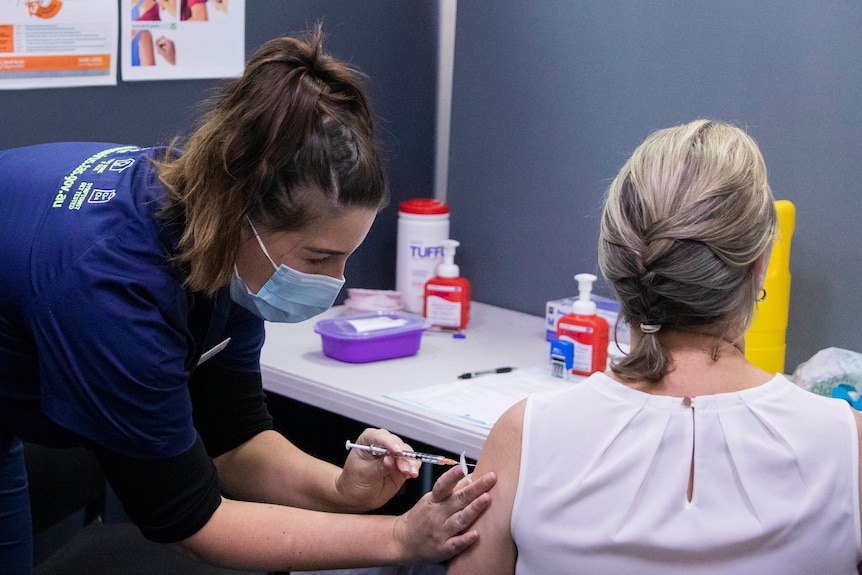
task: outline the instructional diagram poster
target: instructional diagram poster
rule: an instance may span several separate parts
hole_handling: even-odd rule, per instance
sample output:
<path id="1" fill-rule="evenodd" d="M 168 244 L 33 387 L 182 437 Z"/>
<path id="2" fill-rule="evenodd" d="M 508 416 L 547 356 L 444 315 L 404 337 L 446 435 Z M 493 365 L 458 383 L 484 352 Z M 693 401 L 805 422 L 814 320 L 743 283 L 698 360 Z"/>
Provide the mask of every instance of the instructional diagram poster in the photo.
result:
<path id="1" fill-rule="evenodd" d="M 243 72 L 245 55 L 245 0 L 121 0 L 121 31 L 122 77 L 123 81 L 237 77 Z"/>
<path id="2" fill-rule="evenodd" d="M 116 71 L 118 36 L 118 6 L 116 0 L 0 0 L 0 89 L 14 89 L 116 84 Z"/>

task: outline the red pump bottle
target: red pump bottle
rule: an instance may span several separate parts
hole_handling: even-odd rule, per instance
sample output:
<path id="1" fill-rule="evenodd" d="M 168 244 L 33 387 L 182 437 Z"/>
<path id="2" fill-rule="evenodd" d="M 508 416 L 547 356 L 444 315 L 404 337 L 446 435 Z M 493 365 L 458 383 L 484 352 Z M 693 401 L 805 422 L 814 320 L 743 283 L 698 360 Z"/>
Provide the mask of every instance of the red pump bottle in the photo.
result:
<path id="1" fill-rule="evenodd" d="M 605 371 L 607 364 L 609 337 L 609 326 L 605 319 L 597 315 L 597 306 L 590 298 L 592 286 L 597 277 L 591 274 L 577 274 L 574 279 L 578 282 L 579 298 L 573 303 L 572 312 L 559 319 L 556 335 L 557 339 L 571 341 L 574 345 L 574 359 L 572 373 L 587 376 L 597 371 Z"/>
<path id="2" fill-rule="evenodd" d="M 438 265 L 435 276 L 427 281 L 424 288 L 423 309 L 423 314 L 429 321 L 432 327 L 456 330 L 465 329 L 469 321 L 471 293 L 469 280 L 459 276 L 459 268 L 454 262 L 455 250 L 460 244 L 457 240 L 447 239 L 442 241 L 444 261 Z"/>

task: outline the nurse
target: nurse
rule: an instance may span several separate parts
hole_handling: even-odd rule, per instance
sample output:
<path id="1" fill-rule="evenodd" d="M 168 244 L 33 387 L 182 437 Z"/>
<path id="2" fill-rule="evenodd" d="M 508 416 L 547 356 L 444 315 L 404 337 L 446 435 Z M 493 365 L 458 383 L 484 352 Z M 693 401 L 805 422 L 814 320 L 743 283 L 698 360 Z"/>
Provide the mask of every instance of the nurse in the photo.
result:
<path id="1" fill-rule="evenodd" d="M 462 471 L 453 467 L 410 511 L 396 517 L 360 514 L 385 504 L 417 470 L 417 462 L 351 451 L 342 469 L 310 457 L 275 432 L 264 402 L 259 364 L 265 321 L 303 322 L 329 308 L 342 286 L 345 261 L 363 240 L 388 195 L 359 73 L 322 52 L 319 25 L 306 40 L 279 38 L 266 43 L 252 56 L 242 77 L 227 86 L 195 133 L 180 147 L 152 148 L 104 143 L 48 144 L 0 152 L 0 503 L 0 571 L 7 574 L 30 572 L 31 540 L 21 440 L 53 446 L 85 445 L 94 451 L 128 515 L 150 540 L 169 544 L 204 561 L 235 567 L 277 571 L 366 566 L 447 559 L 471 545 L 478 536 L 469 526 L 487 505 L 494 474 L 477 477 L 467 486 L 457 485 Z M 409 446 L 385 430 L 367 429 L 357 442 L 380 444 L 396 452 Z"/>

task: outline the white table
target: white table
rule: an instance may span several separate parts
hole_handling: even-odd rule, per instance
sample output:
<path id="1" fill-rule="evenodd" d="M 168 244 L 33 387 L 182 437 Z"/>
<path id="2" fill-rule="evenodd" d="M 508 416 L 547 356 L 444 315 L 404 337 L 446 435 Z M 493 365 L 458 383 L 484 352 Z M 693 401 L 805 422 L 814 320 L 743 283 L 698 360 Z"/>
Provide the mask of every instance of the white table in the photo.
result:
<path id="1" fill-rule="evenodd" d="M 359 364 L 346 363 L 323 356 L 320 336 L 314 332 L 315 322 L 343 314 L 343 307 L 337 307 L 312 320 L 296 324 L 266 323 L 266 343 L 261 355 L 263 385 L 266 390 L 364 423 L 456 453 L 465 452 L 469 458 L 477 458 L 487 435 L 487 429 L 444 416 L 385 397 L 389 393 L 414 389 L 453 381 L 462 373 L 505 366 L 526 368 L 548 365 L 549 344 L 544 339 L 544 318 L 472 301 L 470 322 L 464 333 L 465 339 L 454 339 L 451 333 L 430 331 L 423 334 L 419 352 L 413 356 Z"/>

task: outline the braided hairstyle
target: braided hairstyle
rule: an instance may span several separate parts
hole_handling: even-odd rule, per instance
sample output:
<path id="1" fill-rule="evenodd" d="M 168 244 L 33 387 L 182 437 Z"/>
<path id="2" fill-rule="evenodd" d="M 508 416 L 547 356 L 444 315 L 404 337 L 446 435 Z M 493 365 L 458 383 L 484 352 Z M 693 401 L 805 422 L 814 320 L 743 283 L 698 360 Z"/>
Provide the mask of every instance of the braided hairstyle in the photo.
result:
<path id="1" fill-rule="evenodd" d="M 390 198 L 374 136 L 371 112 L 360 82 L 363 74 L 323 52 L 323 33 L 319 24 L 302 39 L 282 37 L 265 42 L 251 57 L 242 76 L 226 86 L 213 102 L 213 107 L 180 152 L 174 147 L 165 160 L 158 164 L 160 179 L 168 189 L 168 207 L 161 213 L 166 221 L 182 222 L 183 228 L 175 261 L 188 272 L 185 284 L 193 290 L 211 294 L 229 282 L 240 243 L 242 227 L 248 216 L 263 231 L 301 231 L 323 218 L 336 216 L 351 208 L 382 209 Z"/>
<path id="2" fill-rule="evenodd" d="M 670 371 L 671 357 L 659 339 L 660 330 L 671 329 L 701 331 L 724 338 L 739 337 L 750 323 L 759 285 L 756 262 L 770 247 L 776 231 L 776 214 L 763 158 L 754 140 L 735 126 L 703 119 L 653 133 L 635 150 L 608 189 L 600 226 L 599 263 L 603 275 L 610 281 L 620 301 L 622 315 L 636 331 L 642 325 L 640 337 L 634 338 L 631 353 L 611 365 L 615 374 L 628 381 L 657 382 Z"/>

